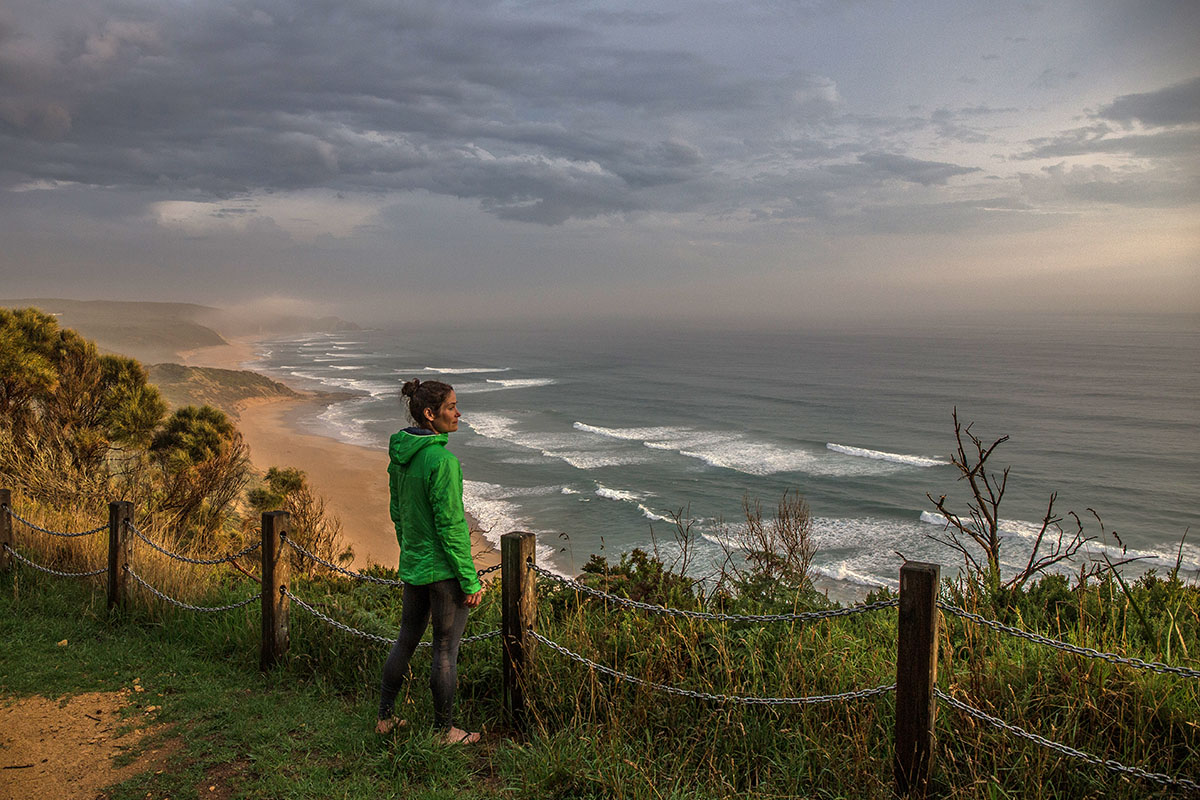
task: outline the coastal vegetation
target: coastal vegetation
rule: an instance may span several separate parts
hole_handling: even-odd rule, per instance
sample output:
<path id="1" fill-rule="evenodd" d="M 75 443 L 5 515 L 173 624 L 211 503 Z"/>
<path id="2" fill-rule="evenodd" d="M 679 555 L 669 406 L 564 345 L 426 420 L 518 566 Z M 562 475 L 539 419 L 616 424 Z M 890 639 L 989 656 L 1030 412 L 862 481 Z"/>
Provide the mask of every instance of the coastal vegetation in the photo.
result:
<path id="1" fill-rule="evenodd" d="M 379 670 L 387 646 L 356 636 L 293 607 L 289 658 L 269 673 L 258 672 L 259 622 L 255 605 L 216 614 L 195 614 L 150 597 L 119 614 L 107 614 L 101 582 L 52 578 L 15 565 L 0 581 L 0 689 L 8 696 L 120 689 L 137 680 L 163 729 L 149 741 L 182 740 L 165 773 L 141 775 L 105 792 L 112 799 L 194 795 L 264 797 L 577 798 L 892 797 L 893 702 L 888 693 L 816 705 L 753 705 L 663 694 L 646 683 L 674 686 L 699 694 L 763 698 L 829 695 L 890 684 L 895 680 L 896 612 L 890 609 L 817 622 L 756 622 L 668 617 L 592 598 L 549 579 L 539 579 L 537 631 L 573 652 L 642 681 L 634 684 L 585 667 L 539 645 L 528 687 L 532 726 L 522 734 L 505 720 L 498 640 L 463 644 L 459 669 L 461 723 L 487 735 L 477 748 L 439 747 L 420 722 L 432 718 L 426 691 L 411 691 L 397 706 L 412 723 L 383 739 L 372 734 Z M 170 550 L 216 557 L 252 542 L 257 513 L 281 508 L 308 520 L 306 545 L 336 558 L 341 542 L 300 472 L 282 467 L 251 477 L 234 420 L 212 407 L 183 406 L 170 413 L 138 363 L 97 353 L 87 341 L 34 310 L 0 314 L 0 486 L 14 490 L 13 507 L 36 525 L 78 531 L 101 523 L 108 500 L 135 500 L 139 523 Z M 1200 774 L 1200 681 L 1052 649 L 945 614 L 940 635 L 939 687 L 995 717 L 1103 759 L 1196 781 Z M 943 596 L 970 613 L 1082 647 L 1195 669 L 1200 667 L 1200 588 L 1178 569 L 1127 580 L 1116 567 L 1085 567 L 1074 577 L 1036 570 L 1018 583 L 991 566 L 986 526 L 972 529 L 983 489 L 960 514 L 943 499 L 941 509 L 961 521 L 963 572 L 944 581 Z M 693 528 L 681 513 L 663 546 L 590 559 L 579 579 L 590 588 L 654 605 L 735 615 L 777 614 L 833 607 L 813 586 L 811 520 L 802 497 L 792 492 L 767 512 L 756 498 L 746 498 L 744 523 L 727 532 L 728 556 L 708 580 L 697 580 Z M 950 798 L 1176 796 L 1153 781 L 1112 773 L 997 730 L 942 704 L 933 777 L 935 794 Z M 293 573 L 291 592 L 331 619 L 386 640 L 399 625 L 400 592 L 389 586 L 349 579 L 308 562 Z M 169 595 L 204 607 L 230 604 L 259 591 L 253 555 L 218 566 L 181 566 L 149 548 L 138 549 L 139 572 Z M 20 537 L 20 551 L 56 569 L 84 571 L 104 558 L 96 536 L 64 543 L 31 532 Z M 500 593 L 493 583 L 465 635 L 488 633 L 500 624 Z M 973 440 L 959 429 L 964 469 L 986 487 L 987 459 L 971 460 Z M 369 574 L 394 579 L 394 571 L 375 567 Z M 423 673 L 429 655 L 423 650 L 414 669 Z M 893 598 L 885 589 L 867 602 Z"/>
<path id="2" fill-rule="evenodd" d="M 161 363 L 147 366 L 148 379 L 156 386 L 169 407 L 200 404 L 212 406 L 234 416 L 239 405 L 249 400 L 299 397 L 298 393 L 287 386 L 260 374 L 244 370 L 234 370 L 209 367 L 193 367 L 170 363 Z"/>
<path id="3" fill-rule="evenodd" d="M 263 507 L 252 504 L 247 493 L 263 481 L 251 471 L 247 448 L 229 413 L 202 401 L 206 396 L 232 410 L 240 400 L 292 394 L 291 390 L 261 376 L 226 370 L 200 370 L 174 366 L 156 370 L 166 381 L 175 402 L 169 405 L 143 365 L 130 357 L 101 353 L 96 344 L 70 328 L 60 327 L 55 317 L 35 308 L 0 309 L 0 480 L 4 486 L 46 505 L 53 524 L 71 525 L 85 509 L 99 509 L 115 499 L 135 502 L 135 517 L 160 539 L 174 543 L 182 552 L 227 547 L 239 549 L 253 532 Z M 279 496 L 280 508 L 291 502 L 297 512 L 296 537 L 332 555 L 331 531 L 338 526 L 325 512 L 323 501 L 313 495 L 300 474 L 298 484 Z"/>

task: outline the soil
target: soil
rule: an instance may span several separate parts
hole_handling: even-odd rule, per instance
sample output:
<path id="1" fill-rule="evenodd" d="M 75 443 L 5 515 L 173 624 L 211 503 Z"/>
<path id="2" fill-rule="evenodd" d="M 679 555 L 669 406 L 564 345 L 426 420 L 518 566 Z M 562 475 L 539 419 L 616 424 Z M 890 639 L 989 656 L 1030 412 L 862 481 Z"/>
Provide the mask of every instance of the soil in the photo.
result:
<path id="1" fill-rule="evenodd" d="M 56 799 L 69 800 L 93 800 L 104 795 L 102 789 L 142 773 L 164 770 L 168 756 L 178 749 L 178 742 L 169 739 L 146 749 L 138 746 L 143 738 L 162 729 L 153 721 L 158 707 L 135 702 L 136 684 L 132 690 L 85 693 L 54 700 L 36 696 L 17 700 L 0 700 L 0 787 L 0 800 Z M 127 753 L 134 753 L 133 760 L 116 767 L 113 760 Z"/>

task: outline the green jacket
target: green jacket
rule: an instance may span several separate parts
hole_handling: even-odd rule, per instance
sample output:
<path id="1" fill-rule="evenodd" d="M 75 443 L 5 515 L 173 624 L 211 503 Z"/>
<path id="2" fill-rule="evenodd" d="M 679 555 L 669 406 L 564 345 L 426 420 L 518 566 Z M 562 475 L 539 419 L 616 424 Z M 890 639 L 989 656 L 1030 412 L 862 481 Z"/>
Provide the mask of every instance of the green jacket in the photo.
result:
<path id="1" fill-rule="evenodd" d="M 391 435 L 389 447 L 390 514 L 394 524 L 401 551 L 398 570 L 400 578 L 407 584 L 423 585 L 451 578 L 457 579 L 464 593 L 472 594 L 482 589 L 471 554 L 471 540 L 463 505 L 463 476 L 458 458 L 444 448 L 449 438 L 446 434 L 435 434 L 416 428 L 409 428 Z"/>

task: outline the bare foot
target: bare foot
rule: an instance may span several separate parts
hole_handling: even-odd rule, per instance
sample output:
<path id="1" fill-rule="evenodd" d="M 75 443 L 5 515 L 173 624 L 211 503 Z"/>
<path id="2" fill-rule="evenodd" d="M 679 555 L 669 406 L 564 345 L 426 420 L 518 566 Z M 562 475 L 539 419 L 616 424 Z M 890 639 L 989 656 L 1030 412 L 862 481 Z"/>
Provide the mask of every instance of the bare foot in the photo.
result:
<path id="1" fill-rule="evenodd" d="M 442 743 L 447 744 L 472 744 L 480 741 L 481 735 L 477 732 L 467 732 L 455 727 L 452 727 L 439 737 Z"/>
<path id="2" fill-rule="evenodd" d="M 377 725 L 375 730 L 377 734 L 386 735 L 396 729 L 405 727 L 407 724 L 406 720 L 393 716 L 389 718 L 378 720 Z"/>

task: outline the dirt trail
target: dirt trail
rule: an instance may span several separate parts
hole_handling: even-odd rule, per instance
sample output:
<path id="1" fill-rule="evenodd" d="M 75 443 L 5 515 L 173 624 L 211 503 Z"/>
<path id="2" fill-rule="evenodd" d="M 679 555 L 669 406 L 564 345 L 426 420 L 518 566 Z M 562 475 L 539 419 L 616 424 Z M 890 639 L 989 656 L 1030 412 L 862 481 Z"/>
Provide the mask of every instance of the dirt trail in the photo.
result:
<path id="1" fill-rule="evenodd" d="M 113 759 L 136 748 L 143 737 L 157 730 L 154 720 L 155 705 L 142 707 L 131 716 L 121 713 L 131 702 L 132 689 L 117 692 L 81 694 L 54 700 L 37 696 L 18 700 L 0 699 L 0 800 L 94 800 L 102 789 L 144 772 L 163 770 L 167 757 L 177 748 L 169 745 L 141 752 L 134 761 L 124 766 L 113 767 Z"/>

